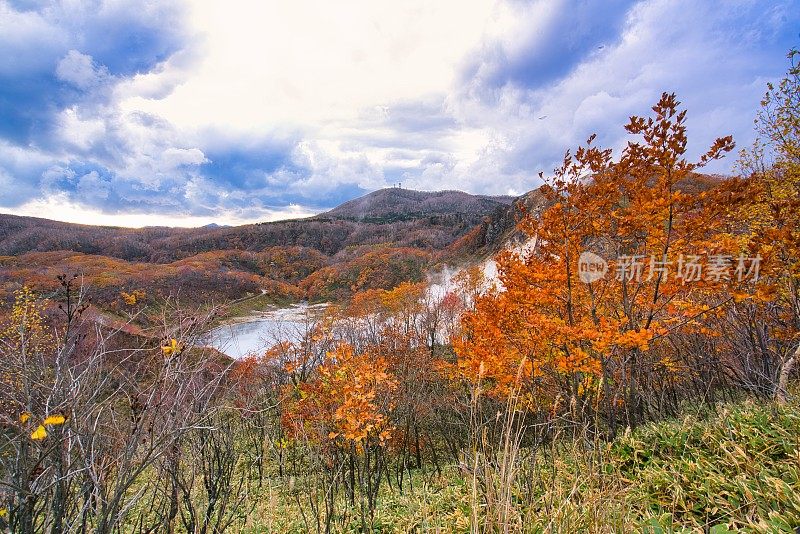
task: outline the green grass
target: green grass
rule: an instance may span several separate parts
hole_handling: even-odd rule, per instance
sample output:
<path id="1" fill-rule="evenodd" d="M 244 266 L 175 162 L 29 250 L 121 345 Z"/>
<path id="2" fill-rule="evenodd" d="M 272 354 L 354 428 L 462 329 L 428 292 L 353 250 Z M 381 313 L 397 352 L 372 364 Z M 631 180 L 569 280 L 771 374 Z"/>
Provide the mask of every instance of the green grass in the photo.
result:
<path id="1" fill-rule="evenodd" d="M 720 533 L 725 527 L 768 532 L 791 532 L 800 525 L 800 412 L 795 405 L 786 407 L 745 402 L 737 405 L 726 406 L 719 415 L 705 420 L 690 416 L 682 420 L 648 426 L 615 442 L 610 449 L 611 467 L 631 487 L 627 497 L 643 515 L 651 514 L 655 520 L 650 522 L 666 527 L 708 528 L 715 525 Z"/>
<path id="2" fill-rule="evenodd" d="M 722 406 L 718 412 L 704 418 L 695 416 L 647 425 L 605 444 L 580 444 L 564 442 L 523 460 L 514 495 L 516 520 L 510 526 L 512 532 L 741 532 L 793 532 L 800 524 L 800 408 L 795 405 L 782 406 L 751 401 Z M 401 492 L 384 487 L 373 523 L 376 532 L 470 532 L 471 482 L 453 465 L 440 476 L 420 471 L 413 474 L 414 490 Z M 302 484 L 295 481 L 291 494 L 285 481 L 274 479 L 258 495 L 255 510 L 235 527 L 243 532 L 303 532 L 307 531 L 294 498 Z M 341 531 L 358 532 L 358 521 L 355 515 Z M 480 505 L 480 516 L 485 514 L 485 505 Z"/>
<path id="3" fill-rule="evenodd" d="M 734 532 L 793 533 L 800 524 L 800 405 L 784 405 L 746 400 L 718 407 L 717 412 L 648 424 L 608 442 L 563 439 L 534 453 L 522 451 L 512 494 L 513 510 L 508 532 L 532 533 L 557 532 L 636 532 L 656 534 L 675 532 Z M 384 483 L 372 524 L 372 532 L 494 532 L 483 521 L 492 514 L 483 498 L 472 499 L 471 476 L 455 465 L 448 465 L 439 476 L 431 469 L 415 470 L 401 491 Z M 279 477 L 274 472 L 259 486 L 250 483 L 245 505 L 240 508 L 228 532 L 255 533 L 303 533 L 309 531 L 303 512 L 315 532 L 314 521 L 308 502 L 313 477 Z M 346 510 L 346 520 L 337 519 L 332 532 L 361 532 L 357 510 Z M 477 505 L 480 525 L 472 531 L 472 509 Z M 301 454 L 301 450 L 289 450 L 286 454 Z"/>

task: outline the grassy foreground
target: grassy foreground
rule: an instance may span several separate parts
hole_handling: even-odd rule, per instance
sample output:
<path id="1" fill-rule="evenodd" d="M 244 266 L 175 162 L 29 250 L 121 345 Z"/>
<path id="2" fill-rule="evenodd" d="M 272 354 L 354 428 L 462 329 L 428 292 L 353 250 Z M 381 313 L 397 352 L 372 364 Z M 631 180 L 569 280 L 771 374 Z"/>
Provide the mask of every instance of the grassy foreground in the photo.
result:
<path id="1" fill-rule="evenodd" d="M 625 434 L 608 444 L 564 441 L 533 456 L 520 455 L 512 494 L 513 508 L 507 523 L 509 532 L 742 532 L 793 532 L 800 524 L 800 408 L 796 405 L 779 406 L 750 400 L 718 407 L 717 413 L 650 424 Z M 492 505 L 480 492 L 473 494 L 471 474 L 453 465 L 441 474 L 415 472 L 412 491 L 407 485 L 402 493 L 385 487 L 376 510 L 373 527 L 376 532 L 486 532 L 485 519 Z M 300 481 L 275 479 L 252 496 L 253 507 L 230 529 L 242 532 L 305 532 L 315 527 L 304 523 L 303 515 L 313 523 L 305 506 L 303 485 Z M 359 524 L 355 518 L 338 530 L 357 531 Z M 473 529 L 473 512 L 477 508 L 479 525 Z M 506 530 L 496 524 L 490 530 Z"/>

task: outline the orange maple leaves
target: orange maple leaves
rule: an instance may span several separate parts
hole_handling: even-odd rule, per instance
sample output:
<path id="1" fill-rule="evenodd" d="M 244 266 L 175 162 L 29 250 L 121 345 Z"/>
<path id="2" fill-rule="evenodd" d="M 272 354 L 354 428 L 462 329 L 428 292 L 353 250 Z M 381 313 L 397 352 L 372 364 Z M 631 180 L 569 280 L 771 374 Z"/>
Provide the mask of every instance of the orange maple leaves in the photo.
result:
<path id="1" fill-rule="evenodd" d="M 648 277 L 615 277 L 613 273 L 623 255 L 658 258 L 713 249 L 715 233 L 722 222 L 705 212 L 705 197 L 682 192 L 695 170 L 734 148 L 730 137 L 719 138 L 697 163 L 689 163 L 683 157 L 686 147 L 685 114 L 674 95 L 665 94 L 653 108 L 652 118 L 632 117 L 625 130 L 642 137 L 642 142 L 630 142 L 616 162 L 610 150 L 593 147 L 594 136 L 572 155 L 568 153 L 545 192 L 550 205 L 538 219 L 528 216 L 519 225 L 536 242 L 531 254 L 503 253 L 496 259 L 502 288 L 477 299 L 475 309 L 464 316 L 462 335 L 454 341 L 460 375 L 470 380 L 488 380 L 490 391 L 503 396 L 517 381 L 521 364 L 531 362 L 521 375 L 535 396 L 555 398 L 561 388 L 568 397 L 587 393 L 587 377 L 603 377 L 620 385 L 639 369 L 626 368 L 636 359 L 626 355 L 648 352 L 667 333 L 666 326 L 685 318 L 674 305 L 680 298 L 689 303 L 719 288 L 708 283 L 691 286 L 661 273 Z M 578 258 L 586 250 L 609 260 L 610 275 L 587 283 L 579 277 Z"/>
<path id="2" fill-rule="evenodd" d="M 392 406 L 392 393 L 397 387 L 396 380 L 389 374 L 386 359 L 368 354 L 356 354 L 351 346 L 341 343 L 335 350 L 329 353 L 327 361 L 318 368 L 314 378 L 298 386 L 296 404 L 288 410 L 290 427 L 296 437 L 301 433 L 318 441 L 360 445 L 371 438 L 381 442 L 388 438 L 391 427 L 388 421 L 388 413 Z"/>

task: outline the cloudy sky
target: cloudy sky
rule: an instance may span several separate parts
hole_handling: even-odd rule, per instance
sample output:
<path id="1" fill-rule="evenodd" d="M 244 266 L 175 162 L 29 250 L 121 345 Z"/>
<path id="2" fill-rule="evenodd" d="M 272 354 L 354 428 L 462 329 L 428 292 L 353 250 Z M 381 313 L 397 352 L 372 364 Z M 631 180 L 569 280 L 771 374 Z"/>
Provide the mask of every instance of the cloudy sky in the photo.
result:
<path id="1" fill-rule="evenodd" d="M 518 194 L 537 187 L 537 172 L 552 170 L 564 152 L 596 131 L 600 144 L 619 147 L 627 140 L 621 126 L 630 114 L 644 114 L 663 91 L 675 91 L 689 111 L 690 152 L 699 153 L 719 135 L 733 134 L 740 148 L 752 142 L 752 121 L 766 84 L 786 71 L 786 51 L 800 44 L 800 0 L 768 1 L 624 0 L 444 0 L 362 1 L 194 0 L 183 2 L 136 0 L 0 0 L 0 212 L 90 223 L 123 225 L 237 223 L 307 215 L 395 182 L 412 189 L 460 189 L 475 193 Z M 731 172 L 733 159 L 714 164 L 713 172 Z"/>

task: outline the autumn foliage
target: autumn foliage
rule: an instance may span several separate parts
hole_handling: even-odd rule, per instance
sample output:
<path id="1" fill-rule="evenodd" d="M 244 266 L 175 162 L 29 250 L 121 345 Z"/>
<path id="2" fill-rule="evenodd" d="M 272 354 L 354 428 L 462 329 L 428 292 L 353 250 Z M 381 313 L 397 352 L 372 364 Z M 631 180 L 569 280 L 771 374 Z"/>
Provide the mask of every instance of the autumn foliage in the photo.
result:
<path id="1" fill-rule="evenodd" d="M 299 399 L 295 407 L 288 410 L 287 422 L 294 439 L 311 436 L 318 442 L 340 443 L 349 448 L 351 444 L 362 446 L 369 440 L 383 441 L 389 436 L 388 411 L 392 408 L 391 394 L 398 384 L 388 373 L 386 361 L 368 354 L 355 355 L 351 346 L 341 345 L 327 355 L 326 362 L 319 366 L 313 380 L 300 384 L 297 393 Z"/>
<path id="2" fill-rule="evenodd" d="M 618 158 L 589 142 L 565 159 L 546 189 L 551 205 L 538 219 L 527 217 L 520 223 L 534 244 L 527 253 L 504 252 L 498 259 L 499 287 L 478 298 L 475 309 L 464 316 L 464 331 L 454 342 L 460 376 L 503 398 L 522 380 L 525 399 L 533 409 L 555 410 L 562 406 L 581 419 L 600 413 L 613 430 L 619 424 L 631 425 L 674 408 L 678 398 L 705 386 L 707 391 L 732 383 L 781 396 L 780 376 L 790 371 L 798 341 L 797 302 L 797 166 L 789 147 L 779 147 L 780 159 L 772 169 L 743 179 L 718 180 L 697 190 L 696 171 L 734 148 L 731 137 L 718 139 L 696 163 L 686 161 L 686 117 L 674 95 L 664 94 L 649 118 L 632 116 L 625 129 L 642 140 L 629 142 Z M 607 262 L 608 274 L 587 281 L 583 255 Z M 744 346 L 759 319 L 770 325 L 757 336 L 773 349 Z M 762 376 L 753 368 L 761 364 Z"/>

